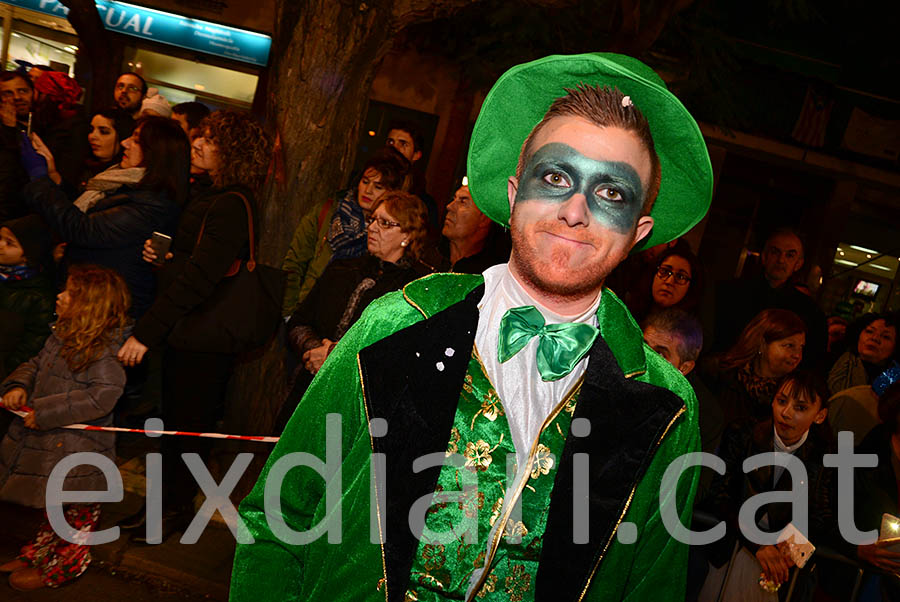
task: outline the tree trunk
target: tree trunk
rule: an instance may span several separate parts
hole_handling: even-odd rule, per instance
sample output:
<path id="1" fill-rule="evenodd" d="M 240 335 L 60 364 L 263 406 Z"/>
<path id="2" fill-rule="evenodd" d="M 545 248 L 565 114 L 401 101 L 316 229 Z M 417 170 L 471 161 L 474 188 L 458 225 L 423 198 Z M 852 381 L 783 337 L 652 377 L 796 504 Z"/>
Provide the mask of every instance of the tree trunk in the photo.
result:
<path id="1" fill-rule="evenodd" d="M 444 16 L 475 0 L 376 0 L 351 2 L 330 0 L 278 0 L 271 62 L 268 75 L 267 123 L 281 142 L 284 179 L 270 177 L 259 197 L 260 229 L 260 255 L 265 263 L 280 266 L 296 225 L 303 214 L 336 193 L 354 162 L 359 127 L 366 114 L 369 91 L 378 67 L 396 33 L 406 26 Z M 286 395 L 283 363 L 284 349 L 275 343 L 260 357 L 242 364 L 237 370 L 228 394 L 234 422 L 244 432 L 256 434 L 268 433 Z M 237 499 L 247 492 L 269 451 L 258 448 L 257 460 L 235 493 Z"/>
<path id="2" fill-rule="evenodd" d="M 79 47 L 76 65 L 76 77 L 85 88 L 85 104 L 91 111 L 112 105 L 113 89 L 124 58 L 124 44 L 119 35 L 105 30 L 94 0 L 59 0 L 69 9 L 68 20 L 79 35 Z"/>

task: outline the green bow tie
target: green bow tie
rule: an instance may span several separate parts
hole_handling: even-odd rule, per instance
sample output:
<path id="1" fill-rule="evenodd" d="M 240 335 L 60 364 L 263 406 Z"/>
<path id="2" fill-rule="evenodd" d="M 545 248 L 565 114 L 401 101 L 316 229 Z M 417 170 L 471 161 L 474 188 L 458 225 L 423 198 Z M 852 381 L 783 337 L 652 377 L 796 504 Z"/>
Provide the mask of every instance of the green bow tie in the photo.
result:
<path id="1" fill-rule="evenodd" d="M 596 327 L 582 323 L 546 324 L 542 314 L 533 306 L 524 306 L 510 309 L 505 313 L 500 323 L 498 353 L 500 363 L 506 362 L 527 345 L 534 336 L 540 337 L 537 352 L 537 366 L 543 381 L 555 381 L 570 373 L 591 347 L 599 332 Z"/>

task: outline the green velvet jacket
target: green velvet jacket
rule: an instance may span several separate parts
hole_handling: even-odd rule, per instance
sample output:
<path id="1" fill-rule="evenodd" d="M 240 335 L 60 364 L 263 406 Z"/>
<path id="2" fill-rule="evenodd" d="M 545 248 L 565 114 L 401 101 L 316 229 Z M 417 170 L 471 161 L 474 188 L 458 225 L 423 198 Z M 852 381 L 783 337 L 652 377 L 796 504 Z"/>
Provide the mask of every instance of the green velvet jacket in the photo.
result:
<path id="1" fill-rule="evenodd" d="M 325 362 L 275 447 L 254 489 L 239 507 L 242 520 L 231 585 L 231 600 L 368 600 L 403 601 L 418 542 L 409 527 L 409 512 L 416 500 L 433 494 L 441 466 L 413 470 L 413 460 L 434 452 L 444 455 L 473 346 L 484 282 L 481 275 L 434 274 L 374 301 Z M 683 600 L 688 548 L 670 536 L 663 523 L 660 500 L 675 506 L 671 513 L 689 526 L 697 474 L 689 469 L 676 486 L 660 487 L 665 471 L 683 454 L 700 450 L 696 399 L 686 379 L 642 342 L 641 331 L 622 303 L 607 288 L 597 309 L 600 334 L 591 350 L 574 418 L 589 418 L 592 429 L 587 437 L 567 437 L 554 484 L 534 590 L 534 600 Z M 586 453 L 590 463 L 588 490 L 589 524 L 573 524 L 573 456 Z M 302 451 L 341 469 L 326 480 L 308 467 L 289 468 Z M 342 437 L 326 454 L 326 415 L 339 414 Z M 285 528 L 298 532 L 317 529 L 321 536 L 306 545 L 286 541 Z M 573 544 L 573 533 L 588 530 L 589 544 Z M 388 429 L 368 429 L 369 420 L 384 418 Z"/>

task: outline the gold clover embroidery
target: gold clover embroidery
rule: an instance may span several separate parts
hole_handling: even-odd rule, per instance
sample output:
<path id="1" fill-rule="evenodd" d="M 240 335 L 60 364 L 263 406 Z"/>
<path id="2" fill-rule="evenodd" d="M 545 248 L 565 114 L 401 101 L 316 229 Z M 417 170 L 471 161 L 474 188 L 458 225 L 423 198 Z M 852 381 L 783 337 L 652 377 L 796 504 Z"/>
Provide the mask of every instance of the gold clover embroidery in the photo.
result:
<path id="1" fill-rule="evenodd" d="M 435 545 L 427 544 L 423 547 L 422 554 L 424 568 L 429 572 L 434 571 L 443 567 L 446 561 L 444 551 L 444 546 L 439 544 Z"/>
<path id="2" fill-rule="evenodd" d="M 521 602 L 524 598 L 524 593 L 530 589 L 531 583 L 531 575 L 525 569 L 524 565 L 516 565 L 511 568 L 510 575 L 505 578 L 505 590 L 509 595 L 510 602 Z"/>
<path id="3" fill-rule="evenodd" d="M 460 439 L 460 434 L 459 430 L 455 427 L 451 428 L 450 438 L 445 456 L 448 457 L 458 452 L 458 443 Z"/>
<path id="4" fill-rule="evenodd" d="M 492 514 L 489 520 L 489 525 L 493 526 L 500 515 L 504 500 L 500 496 L 495 502 L 492 507 Z"/>
<path id="5" fill-rule="evenodd" d="M 497 575 L 491 574 L 487 578 L 477 596 L 479 598 L 485 598 L 487 594 L 495 592 L 498 579 Z"/>
<path id="6" fill-rule="evenodd" d="M 479 415 L 483 415 L 487 419 L 492 422 L 496 420 L 498 416 L 504 415 L 503 407 L 497 394 L 493 389 L 489 389 L 487 393 L 483 397 L 481 403 L 481 408 L 473 417 L 470 428 L 474 430 L 474 424 Z"/>
<path id="7" fill-rule="evenodd" d="M 535 455 L 533 459 L 531 474 L 531 479 L 536 479 L 542 474 L 548 474 L 554 464 L 554 458 L 553 458 L 549 448 L 543 444 L 539 444 Z"/>
<path id="8" fill-rule="evenodd" d="M 474 468 L 479 471 L 486 471 L 493 459 L 490 453 L 497 447 L 491 448 L 487 442 L 479 439 L 477 442 L 468 442 L 464 454 L 466 459 L 465 466 L 469 468 Z"/>
<path id="9" fill-rule="evenodd" d="M 466 492 L 465 497 L 458 502 L 458 509 L 464 511 L 466 518 L 476 518 L 479 510 L 483 509 L 485 498 L 483 491 L 473 495 L 471 494 L 475 492 Z"/>
<path id="10" fill-rule="evenodd" d="M 522 521 L 508 521 L 505 525 L 503 535 L 508 538 L 518 539 L 528 534 L 528 530 Z"/>

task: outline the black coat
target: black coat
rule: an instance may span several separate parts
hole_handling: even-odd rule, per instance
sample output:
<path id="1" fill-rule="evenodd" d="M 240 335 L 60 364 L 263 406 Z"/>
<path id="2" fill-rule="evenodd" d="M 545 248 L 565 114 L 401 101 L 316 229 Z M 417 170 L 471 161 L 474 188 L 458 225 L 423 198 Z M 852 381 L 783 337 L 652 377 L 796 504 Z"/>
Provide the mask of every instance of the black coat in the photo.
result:
<path id="1" fill-rule="evenodd" d="M 12 127 L 0 125 L 0 223 L 23 216 L 28 213 L 27 209 L 21 195 L 21 189 L 28 181 L 28 176 L 21 164 L 19 146 L 19 129 Z"/>
<path id="2" fill-rule="evenodd" d="M 726 562 L 736 536 L 742 545 L 753 553 L 760 547 L 745 538 L 738 527 L 738 515 L 741 505 L 753 496 L 766 492 L 793 490 L 792 474 L 786 468 L 776 483 L 773 477 L 774 466 L 767 465 L 745 474 L 742 467 L 744 460 L 756 454 L 774 452 L 774 432 L 772 420 L 752 425 L 731 425 L 725 432 L 722 438 L 719 455 L 726 465 L 726 474 L 716 476 L 712 482 L 709 499 L 712 512 L 729 526 L 723 545 L 715 547 L 723 553 L 714 564 Z M 808 539 L 817 547 L 825 544 L 833 546 L 837 538 L 836 495 L 836 472 L 823 466 L 823 456 L 830 451 L 826 427 L 813 424 L 805 443 L 792 454 L 804 464 L 807 474 L 809 512 Z M 778 532 L 792 522 L 792 505 L 786 501 L 763 505 L 756 512 L 755 520 L 758 524 L 763 515 L 768 513 L 768 532 Z"/>
<path id="3" fill-rule="evenodd" d="M 116 270 L 126 282 L 132 295 L 131 316 L 140 317 L 152 303 L 156 292 L 156 281 L 150 264 L 142 260 L 142 247 L 155 231 L 172 234 L 180 210 L 177 204 L 162 192 L 123 186 L 115 193 L 103 199 L 84 213 L 67 198 L 60 187 L 56 185 L 46 176 L 29 183 L 24 191 L 29 208 L 43 216 L 48 224 L 67 244 L 65 256 L 67 264 L 86 263 L 98 264 Z"/>
<path id="4" fill-rule="evenodd" d="M 774 396 L 774 389 L 771 396 L 762 392 L 758 394 L 751 393 L 738 378 L 739 368 L 720 370 L 718 361 L 714 356 L 701 361 L 698 370 L 698 375 L 701 381 L 717 399 L 722 421 L 725 426 L 736 422 L 741 424 L 748 423 L 754 424 L 771 418 L 772 413 L 771 406 Z"/>
<path id="5" fill-rule="evenodd" d="M 790 282 L 778 288 L 772 288 L 762 276 L 753 279 L 732 281 L 718 287 L 716 295 L 716 311 L 715 332 L 716 338 L 713 351 L 723 351 L 735 343 L 742 330 L 757 314 L 765 309 L 774 308 L 790 310 L 799 316 L 805 323 L 807 330 L 802 366 L 808 369 L 824 368 L 825 355 L 827 339 L 827 328 L 824 314 L 813 299 L 797 290 Z"/>
<path id="6" fill-rule="evenodd" d="M 53 320 L 56 293 L 51 277 L 44 272 L 32 278 L 21 280 L 0 281 L 0 378 L 4 378 L 17 367 L 39 353 L 51 331 L 50 324 Z"/>
<path id="7" fill-rule="evenodd" d="M 357 321 L 366 307 L 375 299 L 389 292 L 402 289 L 409 282 L 431 272 L 423 263 L 399 264 L 384 262 L 371 254 L 356 258 L 336 260 L 329 264 L 308 295 L 293 314 L 288 324 L 289 333 L 293 328 L 305 326 L 312 329 L 320 342 L 324 337 L 336 342 L 353 323 Z M 359 287 L 366 278 L 371 280 L 371 287 Z"/>
<path id="8" fill-rule="evenodd" d="M 142 344 L 155 347 L 164 341 L 178 320 L 213 295 L 216 287 L 237 259 L 246 259 L 249 255 L 249 237 L 247 213 L 243 202 L 236 191 L 240 191 L 254 208 L 254 199 L 248 190 L 235 188 L 223 189 L 209 188 L 204 181 L 191 187 L 191 197 L 180 217 L 172 247 L 174 258 L 159 270 L 159 294 L 152 306 L 136 324 L 133 334 Z M 201 226 L 203 226 L 203 236 L 198 242 Z"/>

